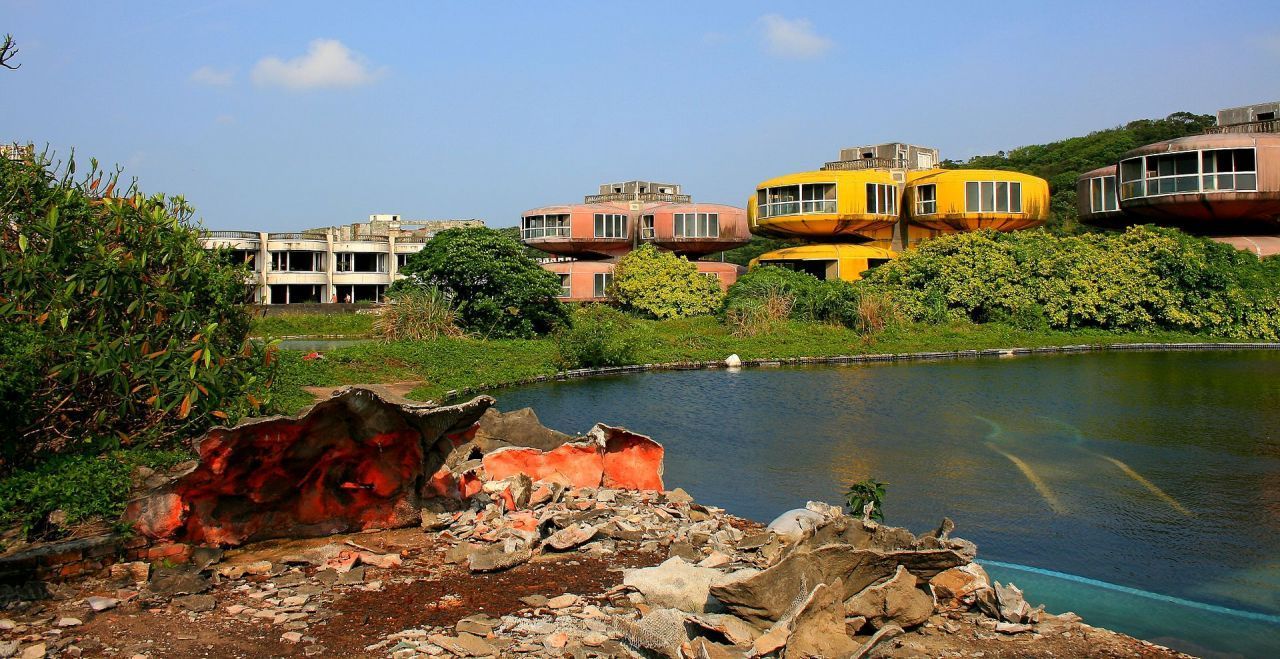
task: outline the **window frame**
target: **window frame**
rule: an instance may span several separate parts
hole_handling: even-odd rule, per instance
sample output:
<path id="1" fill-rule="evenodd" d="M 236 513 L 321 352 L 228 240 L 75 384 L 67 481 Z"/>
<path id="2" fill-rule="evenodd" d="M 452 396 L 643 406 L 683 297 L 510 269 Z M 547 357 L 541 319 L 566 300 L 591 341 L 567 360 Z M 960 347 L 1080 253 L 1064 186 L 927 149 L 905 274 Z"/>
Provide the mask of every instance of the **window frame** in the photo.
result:
<path id="1" fill-rule="evenodd" d="M 758 219 L 765 219 L 773 217 L 814 213 L 833 214 L 838 212 L 839 187 L 835 181 L 820 181 L 780 185 L 763 188 L 757 188 L 756 213 Z M 783 190 L 789 188 L 796 188 L 795 199 L 778 200 L 774 198 L 775 191 Z M 812 188 L 822 189 L 822 197 L 806 198 L 806 190 Z M 829 199 L 825 194 L 829 191 L 831 195 Z"/>
<path id="2" fill-rule="evenodd" d="M 718 239 L 720 235 L 719 212 L 693 211 L 687 212 L 673 213 L 673 237 L 689 239 Z M 691 225 L 693 226 L 692 235 L 688 230 Z M 714 232 L 710 231 L 714 227 Z"/>
<path id="3" fill-rule="evenodd" d="M 898 215 L 898 192 L 896 184 L 891 184 L 868 182 L 865 186 L 867 209 L 867 214 L 895 217 Z"/>
<path id="4" fill-rule="evenodd" d="M 610 272 L 593 273 L 593 298 L 608 298 L 607 288 L 612 285 L 614 273 Z"/>
<path id="5" fill-rule="evenodd" d="M 521 240 L 534 240 L 544 238 L 571 238 L 572 215 L 567 213 L 555 213 L 521 216 Z"/>
<path id="6" fill-rule="evenodd" d="M 1093 177 L 1089 178 L 1089 206 L 1092 213 L 1119 212 L 1118 174 Z"/>
<path id="7" fill-rule="evenodd" d="M 1257 146 L 1241 147 L 1224 147 L 1160 153 L 1138 156 L 1120 161 L 1117 194 L 1117 201 L 1121 202 L 1133 199 L 1159 197 L 1183 194 L 1211 194 L 1237 192 L 1258 192 Z M 1194 154 L 1197 168 L 1194 173 L 1180 173 L 1160 174 L 1158 159 Z M 1216 154 L 1222 152 L 1232 152 L 1232 170 L 1228 172 L 1216 170 L 1218 157 L 1213 157 L 1215 169 L 1210 173 L 1205 170 L 1206 154 Z M 1252 152 L 1253 169 L 1236 169 L 1235 164 L 1236 159 L 1235 152 Z M 1193 178 L 1196 185 L 1194 190 L 1176 189 L 1177 180 Z M 1175 181 L 1174 190 L 1161 192 L 1165 181 Z M 1149 159 L 1157 159 L 1155 176 L 1150 176 Z M 1237 182 L 1242 178 L 1253 181 L 1250 187 L 1241 187 Z M 1231 182 L 1231 187 L 1224 187 L 1218 184 L 1229 175 Z M 1131 174 L 1136 170 L 1138 178 L 1125 178 L 1126 169 Z M 1206 178 L 1213 178 L 1212 190 L 1205 185 Z M 1157 184 L 1157 192 L 1151 193 L 1153 181 Z"/>
<path id="8" fill-rule="evenodd" d="M 646 214 L 641 216 L 640 221 L 640 240 L 650 240 L 656 238 L 655 214 Z"/>
<path id="9" fill-rule="evenodd" d="M 915 212 L 916 216 L 933 215 L 937 213 L 937 183 L 931 183 L 914 186 L 915 194 Z M 920 193 L 926 188 L 930 190 L 931 194 L 931 198 L 927 200 L 922 199 Z"/>
<path id="10" fill-rule="evenodd" d="M 567 298 L 572 297 L 571 274 L 567 273 L 557 273 L 560 278 L 560 286 L 561 292 L 555 297 L 560 298 Z"/>
<path id="11" fill-rule="evenodd" d="M 594 238 L 599 239 L 627 239 L 628 215 L 623 213 L 593 213 L 593 220 Z"/>
<path id="12" fill-rule="evenodd" d="M 993 213 L 1006 214 L 1025 214 L 1021 181 L 1002 179 L 993 179 L 989 180 L 975 180 L 965 181 L 965 214 Z"/>

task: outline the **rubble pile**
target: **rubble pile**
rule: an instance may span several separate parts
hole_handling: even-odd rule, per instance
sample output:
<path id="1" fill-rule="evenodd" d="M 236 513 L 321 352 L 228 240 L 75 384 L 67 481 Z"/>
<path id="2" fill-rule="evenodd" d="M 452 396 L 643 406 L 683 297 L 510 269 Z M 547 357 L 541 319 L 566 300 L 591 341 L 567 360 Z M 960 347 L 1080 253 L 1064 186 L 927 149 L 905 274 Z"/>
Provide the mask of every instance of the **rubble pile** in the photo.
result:
<path id="1" fill-rule="evenodd" d="M 682 490 L 663 491 L 661 445 L 624 429 L 598 425 L 582 438 L 542 428 L 530 410 L 499 414 L 485 398 L 451 408 L 413 409 L 350 391 L 333 400 L 347 439 L 324 417 L 305 416 L 239 434 L 233 428 L 202 447 L 202 462 L 150 489 L 141 500 L 139 520 L 179 521 L 148 527 L 162 538 L 236 545 L 284 533 L 269 526 L 279 522 L 301 539 L 260 542 L 236 548 L 193 547 L 187 564 L 116 563 L 100 580 L 55 586 L 53 602 L 28 603 L 0 621 L 0 656 L 179 656 L 220 643 L 212 656 L 527 657 L 774 657 L 983 656 L 974 648 L 1052 638 L 1076 644 L 1054 647 L 1059 656 L 1121 637 L 1030 606 L 1016 587 L 989 581 L 972 543 L 950 536 L 951 522 L 922 535 L 843 514 L 840 508 L 814 502 L 780 516 L 766 527 L 700 504 Z M 214 498 L 216 474 L 261 487 Z M 329 439 L 324 449 L 352 456 L 346 464 L 301 445 L 305 436 Z M 276 479 L 301 475 L 305 483 L 292 495 Z M 261 458 L 263 476 L 236 461 Z M 1141 643 L 1142 654 L 1176 655 Z M 1012 653 L 1030 657 L 1024 644 Z M 371 502 L 375 513 L 359 514 Z"/>

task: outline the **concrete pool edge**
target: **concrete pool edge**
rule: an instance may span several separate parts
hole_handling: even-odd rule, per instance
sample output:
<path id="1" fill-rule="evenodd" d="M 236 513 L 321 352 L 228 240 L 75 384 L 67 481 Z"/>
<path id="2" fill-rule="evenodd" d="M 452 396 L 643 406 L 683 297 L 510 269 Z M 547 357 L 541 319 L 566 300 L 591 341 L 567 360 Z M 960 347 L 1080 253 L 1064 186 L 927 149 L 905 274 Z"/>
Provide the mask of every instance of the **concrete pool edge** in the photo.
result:
<path id="1" fill-rule="evenodd" d="M 1141 342 L 1137 343 L 1083 344 L 1029 348 L 1021 347 L 832 356 L 742 359 L 741 368 L 754 367 L 931 361 L 954 359 L 1002 358 L 1043 354 L 1071 354 L 1095 352 L 1118 352 L 1129 351 L 1162 352 L 1238 350 L 1280 350 L 1280 342 L 1201 342 L 1179 343 Z M 721 359 L 573 369 L 501 383 L 481 385 L 446 391 L 439 402 L 450 402 L 463 396 L 538 383 L 633 373 L 688 370 L 728 369 L 740 367 L 730 367 Z"/>

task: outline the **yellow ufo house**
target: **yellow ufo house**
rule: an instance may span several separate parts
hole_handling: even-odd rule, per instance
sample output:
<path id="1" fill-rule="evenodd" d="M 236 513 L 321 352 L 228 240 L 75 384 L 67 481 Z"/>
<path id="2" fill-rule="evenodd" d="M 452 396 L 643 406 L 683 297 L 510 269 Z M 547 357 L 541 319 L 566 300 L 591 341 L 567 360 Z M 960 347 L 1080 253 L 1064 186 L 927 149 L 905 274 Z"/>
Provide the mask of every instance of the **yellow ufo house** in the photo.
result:
<path id="1" fill-rule="evenodd" d="M 998 170 L 940 169 L 937 150 L 898 142 L 841 150 L 841 160 L 827 163 L 822 169 L 785 175 L 762 182 L 747 205 L 748 226 L 754 234 L 770 237 L 811 240 L 817 244 L 781 249 L 761 255 L 751 265 L 771 264 L 807 272 L 821 279 L 857 280 L 867 270 L 896 257 L 896 252 L 941 234 L 988 229 L 1011 231 L 1039 226 L 1049 217 L 1049 190 L 1046 180 L 1022 173 Z"/>

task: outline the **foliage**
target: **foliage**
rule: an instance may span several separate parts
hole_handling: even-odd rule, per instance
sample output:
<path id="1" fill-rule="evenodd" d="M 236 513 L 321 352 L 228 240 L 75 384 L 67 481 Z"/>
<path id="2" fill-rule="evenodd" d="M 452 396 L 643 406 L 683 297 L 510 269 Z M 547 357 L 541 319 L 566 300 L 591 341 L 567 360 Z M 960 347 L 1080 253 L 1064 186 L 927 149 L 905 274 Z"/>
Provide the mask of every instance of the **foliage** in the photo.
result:
<path id="1" fill-rule="evenodd" d="M 349 337 L 354 338 L 370 336 L 373 331 L 374 314 L 362 313 L 338 313 L 324 314 L 311 313 L 307 314 L 285 314 L 257 317 L 253 319 L 250 334 L 257 337 L 293 337 L 298 336 Z"/>
<path id="2" fill-rule="evenodd" d="M 779 298 L 791 299 L 789 317 L 793 320 L 839 324 L 863 333 L 882 330 L 896 318 L 896 313 L 890 301 L 873 293 L 865 293 L 851 283 L 840 280 L 822 281 L 811 275 L 775 266 L 758 266 L 741 277 L 729 290 L 722 310 L 727 322 L 740 326 L 742 320 L 763 314 L 776 313 L 781 307 Z"/>
<path id="3" fill-rule="evenodd" d="M 139 465 L 165 469 L 190 456 L 179 451 L 118 450 L 96 456 L 80 454 L 57 455 L 35 467 L 14 472 L 0 481 L 0 525 L 21 524 L 24 533 L 37 538 L 49 536 L 61 530 L 50 525 L 48 519 L 53 511 L 61 511 L 66 517 L 57 525 L 65 528 L 97 517 L 116 519 L 123 513 L 131 484 L 131 473 Z"/>
<path id="4" fill-rule="evenodd" d="M 776 331 L 779 326 L 785 323 L 790 316 L 796 299 L 779 287 L 769 287 L 756 296 L 740 298 L 731 306 L 727 306 L 724 310 L 725 323 L 732 328 L 735 336 L 753 336 Z"/>
<path id="5" fill-rule="evenodd" d="M 618 366 L 635 363 L 636 345 L 629 333 L 634 322 L 624 313 L 607 305 L 590 303 L 575 311 L 572 328 L 556 334 L 556 343 L 561 367 L 568 368 Z"/>
<path id="6" fill-rule="evenodd" d="M 445 336 L 461 336 L 462 332 L 457 326 L 457 314 L 451 302 L 438 288 L 429 287 L 405 289 L 392 294 L 388 303 L 382 307 L 373 324 L 373 332 L 385 340 L 420 340 Z"/>
<path id="7" fill-rule="evenodd" d="M 80 450 L 93 451 L 179 438 L 253 411 L 264 402 L 259 396 L 270 378 L 271 348 L 246 340 L 249 321 L 243 307 L 247 271 L 202 248 L 199 231 L 191 222 L 192 210 L 181 197 L 144 196 L 132 187 L 117 189 L 118 174 L 100 172 L 95 161 L 88 175 L 76 181 L 73 161 L 59 174 L 41 154 L 29 158 L 0 160 L 0 324 L 6 327 L 0 342 L 1 370 L 22 381 L 4 380 L 2 417 L 8 421 L 0 432 L 1 471 L 28 464 L 47 451 Z"/>
<path id="8" fill-rule="evenodd" d="M 860 284 L 866 290 L 890 295 L 906 315 L 915 320 L 936 322 L 950 318 L 963 318 L 978 322 L 1000 321 L 1030 330 L 1046 327 L 1055 329 L 1094 328 L 1131 331 L 1169 330 L 1231 337 L 1275 340 L 1280 337 L 1280 259 L 1261 259 L 1229 246 L 1168 229 L 1145 226 L 1114 234 L 1089 234 L 1061 237 L 1042 231 L 999 233 L 988 231 L 937 237 L 874 271 Z"/>
<path id="9" fill-rule="evenodd" d="M 788 247 L 792 247 L 803 243 L 799 241 L 764 237 L 753 235 L 747 244 L 724 252 L 720 254 L 725 262 L 746 266 L 754 259 L 768 252 Z M 707 257 L 707 260 L 720 260 L 720 257 Z"/>
<path id="10" fill-rule="evenodd" d="M 527 338 L 557 330 L 569 322 L 568 310 L 556 297 L 561 290 L 558 276 L 541 268 L 518 241 L 502 231 L 479 227 L 449 229 L 439 233 L 417 253 L 411 256 L 400 272 L 409 277 L 394 284 L 388 294 L 393 296 L 408 288 L 437 287 L 455 303 L 458 321 L 463 328 L 484 337 L 501 338 Z"/>
<path id="11" fill-rule="evenodd" d="M 869 518 L 874 520 L 883 522 L 883 501 L 885 494 L 885 487 L 889 483 L 878 481 L 874 479 L 868 479 L 850 484 L 846 497 L 847 505 L 853 515 L 860 516 L 868 504 L 872 506 L 869 512 Z"/>
<path id="12" fill-rule="evenodd" d="M 1121 126 L 1047 144 L 1021 147 L 994 155 L 976 156 L 964 162 L 944 161 L 943 166 L 953 168 L 1010 170 L 1028 173 L 1045 179 L 1049 182 L 1051 195 L 1050 218 L 1046 225 L 1051 231 L 1071 233 L 1078 231 L 1076 203 L 1076 181 L 1080 174 L 1107 165 L 1115 164 L 1124 152 L 1146 144 L 1201 133 L 1216 122 L 1215 116 L 1176 112 L 1163 119 L 1146 119 L 1133 121 Z"/>
<path id="13" fill-rule="evenodd" d="M 622 257 L 616 265 L 609 295 L 624 307 L 660 319 L 710 314 L 716 311 L 723 296 L 718 280 L 699 273 L 695 264 L 671 252 L 661 251 L 650 245 L 644 245 Z"/>

